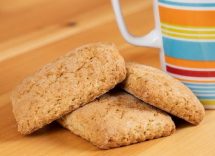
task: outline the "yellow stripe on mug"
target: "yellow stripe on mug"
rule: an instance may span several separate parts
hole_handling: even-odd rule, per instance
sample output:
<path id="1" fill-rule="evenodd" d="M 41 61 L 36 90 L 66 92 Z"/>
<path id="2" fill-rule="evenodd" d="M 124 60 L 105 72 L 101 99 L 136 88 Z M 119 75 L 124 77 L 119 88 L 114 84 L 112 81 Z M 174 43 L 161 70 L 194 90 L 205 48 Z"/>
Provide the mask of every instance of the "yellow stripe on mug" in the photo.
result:
<path id="1" fill-rule="evenodd" d="M 182 26 L 171 25 L 164 23 L 166 24 L 162 23 L 161 22 L 161 26 L 162 34 L 166 36 L 177 38 L 187 39 L 202 40 L 214 40 L 215 38 L 215 28 L 209 28 L 203 27 L 199 28 Z"/>
<path id="2" fill-rule="evenodd" d="M 199 33 L 194 34 L 196 33 L 190 34 L 182 33 L 174 32 L 163 30 L 162 29 L 162 34 L 166 36 L 178 38 L 188 39 L 201 40 L 214 40 L 215 38 L 215 34 L 199 34 L 201 33 L 197 34 Z"/>
<path id="3" fill-rule="evenodd" d="M 214 28 L 202 27 L 197 27 L 199 28 L 194 27 L 180 26 L 172 25 L 161 23 L 161 29 L 164 31 L 174 32 L 188 34 L 204 34 L 202 35 L 211 34 L 215 34 L 215 26 Z"/>
<path id="4" fill-rule="evenodd" d="M 202 99 L 200 100 L 203 104 L 210 105 L 215 105 L 215 99 L 213 100 Z"/>

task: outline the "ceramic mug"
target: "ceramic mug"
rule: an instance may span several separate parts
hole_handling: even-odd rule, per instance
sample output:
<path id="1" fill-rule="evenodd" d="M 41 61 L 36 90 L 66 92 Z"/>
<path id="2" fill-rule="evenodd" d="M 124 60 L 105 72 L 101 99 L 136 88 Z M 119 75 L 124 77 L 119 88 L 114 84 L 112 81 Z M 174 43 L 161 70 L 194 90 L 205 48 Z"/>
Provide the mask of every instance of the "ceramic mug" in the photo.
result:
<path id="1" fill-rule="evenodd" d="M 130 43 L 139 46 L 157 47 L 161 49 L 160 57 L 162 69 L 174 77 L 180 80 L 194 92 L 206 109 L 215 109 L 215 0 L 154 0 L 155 29 L 148 34 L 142 37 L 137 37 L 133 36 L 127 31 L 121 10 L 119 0 L 112 0 L 112 5 L 120 31 L 125 40 Z"/>

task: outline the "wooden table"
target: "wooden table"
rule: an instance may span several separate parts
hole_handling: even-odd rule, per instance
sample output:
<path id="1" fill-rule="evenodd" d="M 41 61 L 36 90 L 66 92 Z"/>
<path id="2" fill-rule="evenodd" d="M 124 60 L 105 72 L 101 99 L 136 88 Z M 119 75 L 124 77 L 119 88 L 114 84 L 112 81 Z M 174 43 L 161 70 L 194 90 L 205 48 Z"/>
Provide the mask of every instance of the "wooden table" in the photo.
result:
<path id="1" fill-rule="evenodd" d="M 204 121 L 198 126 L 192 126 L 183 121 L 177 122 L 177 130 L 175 134 L 169 137 L 153 140 L 125 147 L 102 151 L 98 149 L 86 141 L 74 135 L 60 127 L 57 123 L 53 123 L 30 136 L 23 136 L 18 133 L 15 121 L 12 112 L 11 103 L 9 97 L 12 88 L 19 83 L 22 79 L 36 70 L 43 65 L 63 54 L 75 47 L 89 42 L 104 41 L 108 41 L 116 43 L 126 60 L 133 61 L 159 67 L 158 49 L 153 49 L 141 47 L 135 47 L 126 43 L 121 36 L 116 25 L 110 2 L 107 0 L 92 1 L 80 0 L 20 0 L 9 0 L 5 1 L 0 1 L 0 80 L 0 156 L 17 155 L 76 155 L 80 156 L 99 155 L 105 156 L 116 155 L 131 155 L 188 156 L 215 156 L 215 111 L 207 111 Z M 129 29 L 136 35 L 144 34 L 153 28 L 152 2 L 147 0 L 123 0 L 123 9 Z"/>

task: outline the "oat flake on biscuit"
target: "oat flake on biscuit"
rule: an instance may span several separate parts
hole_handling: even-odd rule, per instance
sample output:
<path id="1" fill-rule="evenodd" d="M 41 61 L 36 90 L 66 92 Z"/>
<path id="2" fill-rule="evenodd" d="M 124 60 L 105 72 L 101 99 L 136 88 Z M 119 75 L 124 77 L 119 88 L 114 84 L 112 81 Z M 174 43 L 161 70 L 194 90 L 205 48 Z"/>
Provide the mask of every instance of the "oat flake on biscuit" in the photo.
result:
<path id="1" fill-rule="evenodd" d="M 25 79 L 13 92 L 11 97 L 14 115 L 18 125 L 18 131 L 23 134 L 29 134 L 36 130 L 70 112 L 88 103 L 111 89 L 120 82 L 125 79 L 126 73 L 124 60 L 120 55 L 117 49 L 113 44 L 103 43 L 96 43 L 83 46 L 72 51 L 52 62 L 44 66 L 38 71 L 31 76 Z"/>

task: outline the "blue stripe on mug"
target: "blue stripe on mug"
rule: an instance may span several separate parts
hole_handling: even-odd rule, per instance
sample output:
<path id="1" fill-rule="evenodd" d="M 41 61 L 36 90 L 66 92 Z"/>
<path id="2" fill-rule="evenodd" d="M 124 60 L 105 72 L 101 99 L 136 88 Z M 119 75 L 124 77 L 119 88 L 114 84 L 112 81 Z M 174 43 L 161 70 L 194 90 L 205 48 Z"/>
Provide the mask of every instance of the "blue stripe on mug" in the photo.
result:
<path id="1" fill-rule="evenodd" d="M 209 91 L 201 90 L 197 90 L 193 89 L 192 91 L 194 91 L 192 92 L 198 95 L 199 94 L 204 94 L 211 95 L 211 93 L 214 97 L 215 95 L 215 90 Z"/>
<path id="2" fill-rule="evenodd" d="M 213 42 L 202 42 L 188 41 L 184 41 L 180 40 L 172 39 L 165 37 L 163 37 L 163 45 L 165 54 L 168 56 L 181 59 L 194 60 L 199 60 L 197 61 L 204 60 L 211 61 L 215 61 L 215 43 Z"/>
<path id="3" fill-rule="evenodd" d="M 198 96 L 198 95 L 196 96 L 200 99 L 214 99 L 215 101 L 215 96 Z"/>
<path id="4" fill-rule="evenodd" d="M 181 6 L 194 7 L 215 7 L 215 3 L 190 3 L 180 2 L 176 2 L 168 0 L 159 0 L 160 3 L 171 5 L 177 6 Z"/>
<path id="5" fill-rule="evenodd" d="M 195 91 L 198 92 L 211 91 L 215 93 L 215 88 L 202 88 L 192 87 L 188 86 L 190 89 Z"/>
<path id="6" fill-rule="evenodd" d="M 193 87 L 199 87 L 197 86 L 202 87 L 214 87 L 215 89 L 215 83 L 208 83 L 210 84 L 204 83 L 206 84 L 202 83 L 194 83 L 196 84 L 193 83 L 183 82 L 185 85 Z"/>

